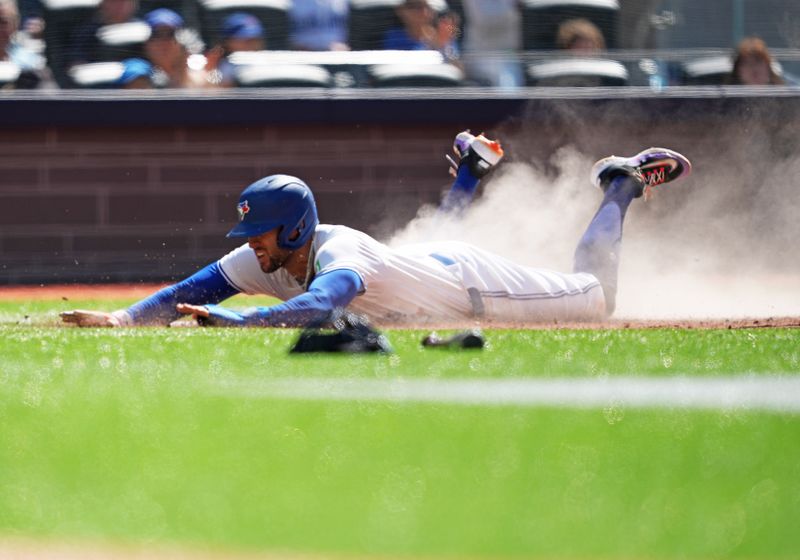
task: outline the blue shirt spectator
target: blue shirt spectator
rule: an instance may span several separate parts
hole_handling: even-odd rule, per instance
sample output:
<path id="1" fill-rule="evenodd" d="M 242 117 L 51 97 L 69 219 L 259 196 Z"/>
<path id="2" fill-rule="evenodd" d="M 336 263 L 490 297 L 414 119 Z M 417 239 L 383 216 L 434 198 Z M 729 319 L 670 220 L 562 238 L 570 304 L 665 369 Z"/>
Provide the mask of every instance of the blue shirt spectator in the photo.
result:
<path id="1" fill-rule="evenodd" d="M 458 24 L 455 14 L 447 13 L 438 16 L 431 7 L 427 0 L 406 0 L 396 8 L 396 12 L 404 27 L 387 30 L 384 36 L 383 48 L 387 49 L 402 50 L 437 50 L 443 53 L 449 59 L 457 59 L 459 52 L 455 39 L 458 34 Z"/>
<path id="2" fill-rule="evenodd" d="M 124 69 L 121 77 L 117 80 L 117 84 L 120 88 L 127 89 L 150 89 L 154 87 L 152 79 L 153 69 L 152 65 L 144 59 L 137 58 L 123 60 Z"/>
<path id="3" fill-rule="evenodd" d="M 290 41 L 292 48 L 300 50 L 320 51 L 333 50 L 350 50 L 347 44 L 348 28 L 349 5 L 347 0 L 293 0 L 290 15 L 291 26 Z"/>
<path id="4" fill-rule="evenodd" d="M 266 48 L 265 32 L 259 19 L 250 14 L 238 12 L 227 17 L 223 22 L 221 38 L 222 44 L 210 49 L 206 56 L 208 61 L 207 67 L 212 71 L 209 78 L 213 84 L 224 87 L 230 87 L 235 85 L 235 67 L 227 57 L 236 52 L 249 52 L 262 50 Z"/>
<path id="5" fill-rule="evenodd" d="M 208 87 L 207 75 L 202 63 L 197 65 L 191 63 L 190 54 L 185 41 L 187 35 L 183 33 L 184 21 L 180 15 L 172 10 L 165 8 L 159 8 L 145 14 L 144 19 L 151 29 L 150 38 L 145 42 L 144 51 L 146 58 L 154 67 L 153 76 L 153 81 L 156 87 L 177 88 L 197 88 Z"/>
<path id="6" fill-rule="evenodd" d="M 384 42 L 384 48 L 390 50 L 430 50 L 431 46 L 427 43 L 419 39 L 410 36 L 405 28 L 396 28 L 385 31 Z"/>
<path id="7" fill-rule="evenodd" d="M 222 35 L 224 45 L 228 54 L 240 51 L 256 51 L 265 49 L 265 35 L 263 27 L 259 19 L 252 15 L 247 13 L 237 12 L 227 17 L 223 22 Z"/>

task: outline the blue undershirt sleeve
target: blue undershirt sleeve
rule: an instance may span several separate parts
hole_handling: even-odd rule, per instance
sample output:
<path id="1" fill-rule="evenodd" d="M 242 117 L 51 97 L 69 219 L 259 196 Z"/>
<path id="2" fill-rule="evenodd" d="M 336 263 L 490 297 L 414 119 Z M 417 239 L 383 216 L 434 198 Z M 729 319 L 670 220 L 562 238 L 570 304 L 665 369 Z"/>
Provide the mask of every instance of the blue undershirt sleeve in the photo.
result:
<path id="1" fill-rule="evenodd" d="M 207 266 L 181 282 L 171 285 L 136 303 L 126 310 L 135 325 L 166 325 L 181 316 L 176 309 L 177 303 L 187 303 L 200 305 L 217 303 L 237 294 L 239 290 L 231 285 L 222 273 L 218 261 Z"/>
<path id="2" fill-rule="evenodd" d="M 448 214 L 457 214 L 464 210 L 470 203 L 476 191 L 480 180 L 471 173 L 468 165 L 463 164 L 459 166 L 456 177 L 450 189 L 440 205 L 439 211 Z"/>
<path id="3" fill-rule="evenodd" d="M 207 306 L 210 316 L 205 321 L 206 325 L 215 326 L 248 327 L 304 327 L 324 321 L 334 309 L 347 306 L 363 289 L 363 281 L 355 271 L 348 269 L 338 269 L 319 276 L 312 281 L 307 292 L 272 307 L 257 307 L 238 312 L 214 305 Z"/>

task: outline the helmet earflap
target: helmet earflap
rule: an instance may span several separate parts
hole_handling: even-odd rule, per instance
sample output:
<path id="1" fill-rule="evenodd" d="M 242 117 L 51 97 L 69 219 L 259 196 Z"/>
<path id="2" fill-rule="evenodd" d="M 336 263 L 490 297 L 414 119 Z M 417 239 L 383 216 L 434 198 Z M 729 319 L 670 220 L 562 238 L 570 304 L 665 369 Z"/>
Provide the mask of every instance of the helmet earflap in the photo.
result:
<path id="1" fill-rule="evenodd" d="M 297 224 L 291 227 L 283 226 L 278 235 L 278 246 L 285 249 L 297 249 L 303 246 L 313 232 L 313 228 L 308 228 L 306 219 L 304 214 Z"/>

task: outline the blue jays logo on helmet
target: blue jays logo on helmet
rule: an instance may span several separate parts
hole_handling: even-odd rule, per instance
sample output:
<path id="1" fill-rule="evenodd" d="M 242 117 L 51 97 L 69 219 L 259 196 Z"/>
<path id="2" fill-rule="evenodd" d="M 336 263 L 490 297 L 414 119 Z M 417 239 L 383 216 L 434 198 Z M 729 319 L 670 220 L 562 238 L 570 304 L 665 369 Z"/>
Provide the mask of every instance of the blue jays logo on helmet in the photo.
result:
<path id="1" fill-rule="evenodd" d="M 228 233 L 228 237 L 256 237 L 279 227 L 278 246 L 289 249 L 297 249 L 303 246 L 313 234 L 319 222 L 314 197 L 309 187 L 300 179 L 286 175 L 272 175 L 254 182 L 243 191 L 237 205 L 237 212 L 241 221 Z"/>
<path id="2" fill-rule="evenodd" d="M 247 213 L 249 213 L 250 209 L 247 199 L 238 203 L 237 207 L 237 211 L 239 216 L 239 221 L 243 221 Z"/>

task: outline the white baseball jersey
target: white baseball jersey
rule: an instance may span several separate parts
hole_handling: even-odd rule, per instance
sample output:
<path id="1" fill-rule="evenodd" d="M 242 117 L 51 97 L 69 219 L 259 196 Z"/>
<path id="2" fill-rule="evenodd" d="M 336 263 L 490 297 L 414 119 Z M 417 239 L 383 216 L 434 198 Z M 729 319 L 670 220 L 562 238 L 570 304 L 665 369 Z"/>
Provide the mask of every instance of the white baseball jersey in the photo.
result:
<path id="1" fill-rule="evenodd" d="M 603 292 L 598 279 L 589 273 L 568 274 L 522 266 L 502 257 L 461 242 L 421 243 L 393 249 L 363 233 L 347 227 L 320 224 L 316 229 L 312 247 L 315 276 L 339 269 L 353 270 L 362 280 L 363 288 L 347 308 L 379 324 L 416 324 L 430 322 L 462 322 L 479 317 L 494 321 L 511 322 L 575 321 L 599 320 L 604 317 L 605 303 Z M 285 301 L 304 292 L 301 284 L 284 269 L 268 274 L 262 271 L 252 250 L 246 243 L 219 260 L 220 268 L 230 285 L 247 294 L 267 294 Z"/>

